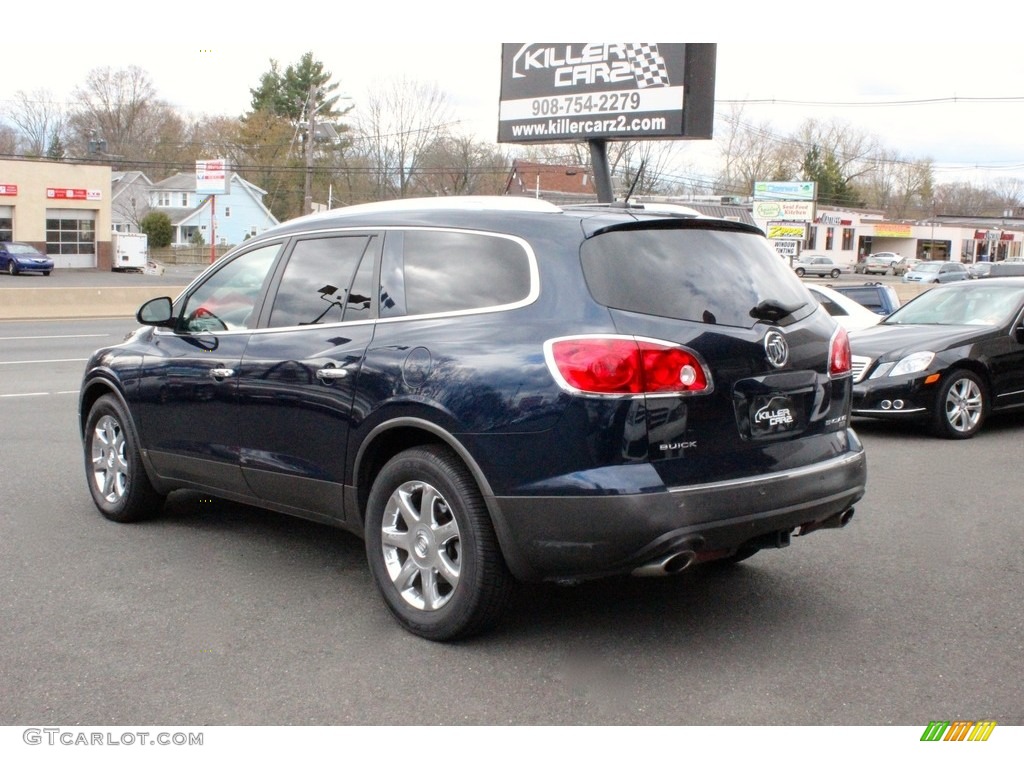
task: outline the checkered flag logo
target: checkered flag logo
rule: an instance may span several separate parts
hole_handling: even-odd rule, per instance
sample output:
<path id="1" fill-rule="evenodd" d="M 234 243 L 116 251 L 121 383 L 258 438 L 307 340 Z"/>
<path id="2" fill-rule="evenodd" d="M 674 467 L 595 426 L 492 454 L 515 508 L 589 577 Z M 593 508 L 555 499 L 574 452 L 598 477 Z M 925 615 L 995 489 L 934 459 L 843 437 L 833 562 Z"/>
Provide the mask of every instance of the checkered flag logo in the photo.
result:
<path id="1" fill-rule="evenodd" d="M 632 63 L 632 69 L 638 88 L 669 86 L 670 84 L 666 63 L 659 52 L 656 44 L 627 44 L 627 53 Z"/>

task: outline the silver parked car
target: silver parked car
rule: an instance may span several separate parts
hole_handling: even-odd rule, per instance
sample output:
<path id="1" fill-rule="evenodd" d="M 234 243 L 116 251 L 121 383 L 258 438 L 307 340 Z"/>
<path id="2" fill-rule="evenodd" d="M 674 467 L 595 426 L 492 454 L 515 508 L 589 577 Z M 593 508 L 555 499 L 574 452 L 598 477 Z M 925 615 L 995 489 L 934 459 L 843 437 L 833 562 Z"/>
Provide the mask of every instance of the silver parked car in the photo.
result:
<path id="1" fill-rule="evenodd" d="M 966 266 L 958 262 L 934 261 L 924 261 L 917 265 L 903 276 L 902 282 L 931 283 L 944 283 L 970 279 L 971 275 Z"/>
<path id="2" fill-rule="evenodd" d="M 820 277 L 830 277 L 835 278 L 839 276 L 842 272 L 846 271 L 845 267 L 838 264 L 828 257 L 820 256 L 813 256 L 800 259 L 793 264 L 793 268 L 797 276 L 802 277 L 806 275 L 812 275 Z"/>

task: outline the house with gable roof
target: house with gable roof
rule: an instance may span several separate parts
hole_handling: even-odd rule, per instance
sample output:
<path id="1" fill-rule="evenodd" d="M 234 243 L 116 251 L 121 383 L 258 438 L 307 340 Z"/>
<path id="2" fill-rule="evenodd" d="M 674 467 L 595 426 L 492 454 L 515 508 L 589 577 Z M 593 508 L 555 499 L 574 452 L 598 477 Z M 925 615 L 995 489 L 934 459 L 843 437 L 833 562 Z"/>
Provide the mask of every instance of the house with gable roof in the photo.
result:
<path id="1" fill-rule="evenodd" d="M 196 234 L 200 235 L 204 244 L 210 244 L 214 236 L 212 219 L 215 215 L 216 245 L 236 245 L 276 225 L 278 221 L 262 202 L 266 191 L 245 180 L 236 172 L 231 173 L 227 194 L 212 195 L 197 192 L 195 173 L 178 173 L 152 185 L 149 196 L 150 210 L 166 213 L 170 218 L 174 231 L 172 246 L 187 246 L 196 242 Z"/>
<path id="2" fill-rule="evenodd" d="M 154 184 L 142 171 L 118 171 L 111 174 L 111 216 L 112 230 L 120 232 L 132 232 L 137 233 L 141 231 L 140 224 L 150 210 L 150 192 Z"/>

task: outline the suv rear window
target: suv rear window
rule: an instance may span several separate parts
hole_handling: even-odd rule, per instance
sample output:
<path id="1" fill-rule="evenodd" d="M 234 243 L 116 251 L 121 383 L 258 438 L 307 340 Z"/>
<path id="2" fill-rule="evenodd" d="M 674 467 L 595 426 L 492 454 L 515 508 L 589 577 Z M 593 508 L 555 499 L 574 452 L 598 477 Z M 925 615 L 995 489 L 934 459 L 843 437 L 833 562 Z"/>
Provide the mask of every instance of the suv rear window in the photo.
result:
<path id="1" fill-rule="evenodd" d="M 771 251 L 763 237 L 750 233 L 689 227 L 685 228 L 624 229 L 605 232 L 585 242 L 581 250 L 583 268 L 589 288 L 595 300 L 608 307 L 681 320 L 750 328 L 757 322 L 750 314 L 751 309 L 767 299 L 786 305 L 804 305 L 793 314 L 796 320 L 814 312 L 817 305 L 794 277 L 784 261 Z"/>

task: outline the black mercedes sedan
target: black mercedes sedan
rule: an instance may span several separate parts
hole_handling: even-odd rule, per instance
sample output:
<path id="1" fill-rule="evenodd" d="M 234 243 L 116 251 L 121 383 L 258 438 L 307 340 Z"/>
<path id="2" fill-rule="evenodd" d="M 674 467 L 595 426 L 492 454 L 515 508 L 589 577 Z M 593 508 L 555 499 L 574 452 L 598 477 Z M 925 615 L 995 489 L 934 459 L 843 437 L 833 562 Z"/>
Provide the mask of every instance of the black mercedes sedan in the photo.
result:
<path id="1" fill-rule="evenodd" d="M 1024 407 L 1024 278 L 994 278 L 981 281 L 966 281 L 933 288 L 906 304 L 875 327 L 850 333 L 854 385 L 852 412 L 854 416 L 917 421 L 929 424 L 939 437 L 962 439 L 973 437 L 991 413 Z"/>

